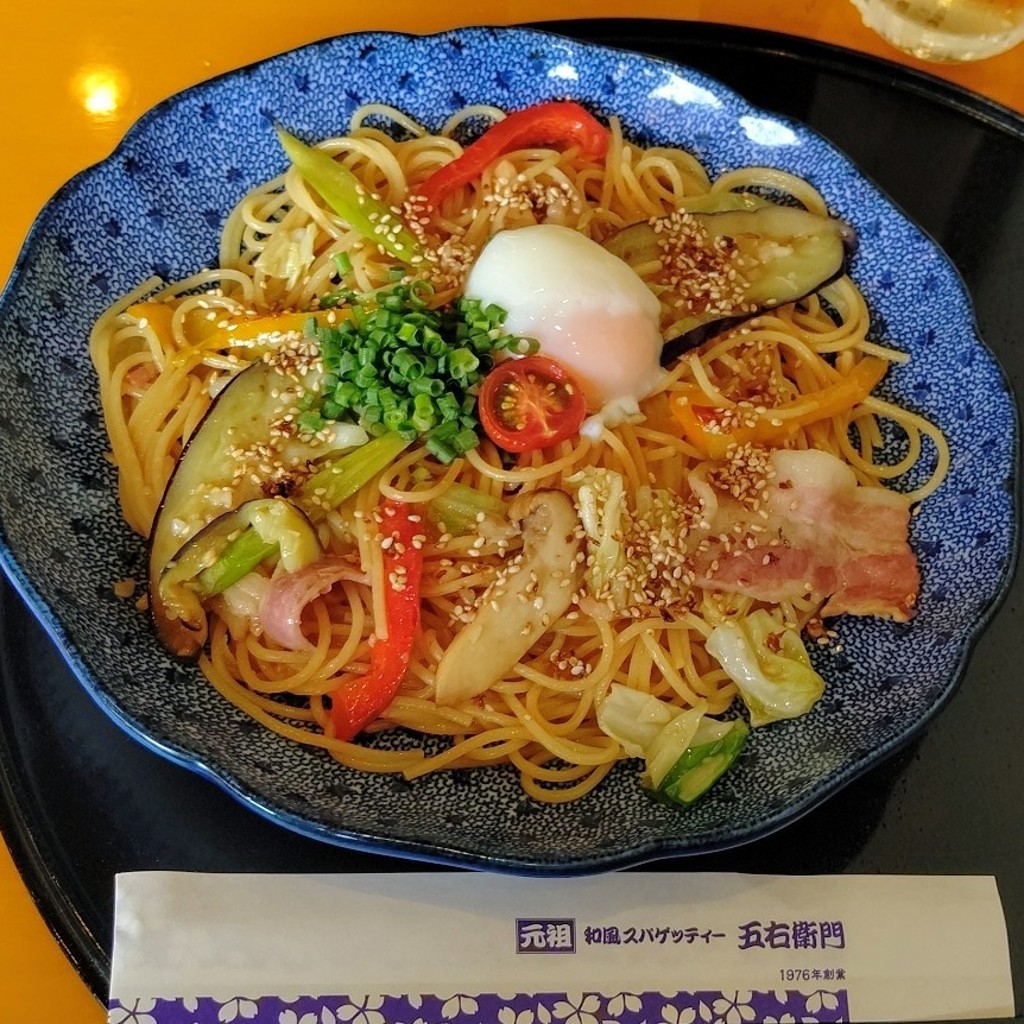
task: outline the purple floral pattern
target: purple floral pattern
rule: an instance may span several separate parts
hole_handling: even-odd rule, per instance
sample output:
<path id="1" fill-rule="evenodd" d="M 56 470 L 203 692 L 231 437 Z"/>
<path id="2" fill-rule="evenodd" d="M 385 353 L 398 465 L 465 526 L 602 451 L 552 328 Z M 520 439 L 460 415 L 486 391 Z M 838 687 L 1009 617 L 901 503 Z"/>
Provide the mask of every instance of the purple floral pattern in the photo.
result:
<path id="1" fill-rule="evenodd" d="M 782 1024 L 786 1022 L 845 1022 L 850 1019 L 847 990 L 816 990 L 808 992 L 787 989 L 768 991 L 720 991 L 619 993 L 612 995 L 589 992 L 522 994 L 374 995 L 303 996 L 290 1000 L 275 996 L 253 997 L 111 1000 L 107 1024 L 335 1024 L 592 1024 Z"/>

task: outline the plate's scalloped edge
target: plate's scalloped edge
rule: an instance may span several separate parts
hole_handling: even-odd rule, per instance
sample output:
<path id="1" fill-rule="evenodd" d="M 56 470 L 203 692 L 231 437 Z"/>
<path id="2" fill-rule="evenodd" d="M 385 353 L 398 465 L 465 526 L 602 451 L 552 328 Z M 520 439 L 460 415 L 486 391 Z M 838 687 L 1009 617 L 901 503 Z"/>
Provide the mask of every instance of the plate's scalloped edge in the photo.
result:
<path id="1" fill-rule="evenodd" d="M 998 130 L 1010 132 L 1024 141 L 1024 115 L 1003 103 L 980 94 L 923 68 L 914 67 L 891 58 L 866 53 L 838 44 L 789 33 L 732 24 L 680 19 L 611 17 L 595 19 L 558 19 L 525 23 L 521 27 L 571 36 L 573 27 L 601 25 L 602 30 L 613 30 L 619 35 L 634 33 L 640 36 L 660 26 L 677 30 L 683 27 L 690 38 L 700 43 L 706 39 L 716 41 L 723 32 L 728 35 L 730 46 L 735 49 L 745 48 L 798 56 L 890 87 L 896 81 L 900 88 L 930 102 L 938 102 Z M 615 44 L 600 38 L 590 44 L 615 49 Z M 632 52 L 627 41 L 617 48 Z"/>
<path id="2" fill-rule="evenodd" d="M 550 38 L 570 47 L 628 54 L 667 68 L 684 70 L 692 80 L 709 87 L 736 112 L 766 114 L 812 136 L 863 179 L 909 228 L 918 233 L 940 252 L 972 317 L 975 339 L 1001 376 L 1013 412 L 1015 465 L 1013 501 L 1015 510 L 1010 552 L 997 585 L 985 609 L 962 640 L 957 666 L 940 698 L 908 728 L 810 793 L 739 836 L 729 830 L 703 837 L 697 850 L 664 838 L 612 853 L 566 859 L 493 857 L 463 850 L 335 829 L 284 810 L 238 783 L 229 773 L 207 763 L 202 757 L 147 733 L 102 690 L 55 615 L 40 596 L 13 555 L 0 521 L 0 567 L 50 638 L 80 684 L 99 707 L 118 727 L 159 755 L 206 778 L 265 819 L 303 835 L 357 851 L 404 857 L 431 863 L 527 875 L 582 875 L 636 865 L 667 857 L 687 857 L 716 852 L 760 839 L 797 820 L 875 765 L 912 741 L 949 701 L 958 688 L 973 648 L 1005 599 L 1018 566 L 1021 539 L 1020 414 L 1007 373 L 979 333 L 970 298 L 959 272 L 945 252 L 837 147 L 815 129 L 791 117 L 762 109 L 704 72 L 672 60 L 602 43 L 591 43 L 542 28 L 474 26 L 421 36 L 402 32 L 359 32 L 322 39 L 221 74 L 169 96 L 139 116 L 110 155 L 75 175 L 51 197 L 33 223 L 0 298 L 1 318 L 55 204 L 82 187 L 102 168 L 118 158 L 133 139 L 161 114 L 164 105 L 186 95 L 198 95 L 217 83 L 291 55 L 306 53 L 345 40 L 437 39 L 486 33 L 494 37 Z"/>

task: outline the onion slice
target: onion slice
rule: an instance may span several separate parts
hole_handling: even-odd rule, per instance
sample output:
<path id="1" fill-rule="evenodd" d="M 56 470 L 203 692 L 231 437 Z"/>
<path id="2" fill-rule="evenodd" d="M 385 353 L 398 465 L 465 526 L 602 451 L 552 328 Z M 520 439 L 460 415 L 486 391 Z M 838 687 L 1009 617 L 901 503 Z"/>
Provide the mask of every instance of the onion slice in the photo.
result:
<path id="1" fill-rule="evenodd" d="M 278 575 L 272 581 L 260 604 L 259 619 L 264 634 L 279 645 L 293 651 L 310 649 L 312 645 L 301 631 L 301 617 L 306 606 L 317 597 L 331 590 L 336 583 L 346 581 L 368 584 L 368 575 L 349 560 L 338 556 L 328 556 L 297 571 Z"/>

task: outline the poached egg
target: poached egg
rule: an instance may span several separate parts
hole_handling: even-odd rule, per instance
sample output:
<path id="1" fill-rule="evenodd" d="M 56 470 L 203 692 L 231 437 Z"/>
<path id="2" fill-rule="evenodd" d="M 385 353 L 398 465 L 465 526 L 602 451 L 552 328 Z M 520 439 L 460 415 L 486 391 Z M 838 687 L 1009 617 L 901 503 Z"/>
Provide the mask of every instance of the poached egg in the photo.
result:
<path id="1" fill-rule="evenodd" d="M 469 274 L 464 294 L 485 304 L 496 304 L 507 312 L 505 328 L 513 334 L 538 340 L 541 353 L 559 362 L 574 378 L 586 396 L 588 412 L 597 414 L 600 423 L 612 426 L 639 414 L 639 402 L 656 388 L 664 375 L 660 362 L 663 341 L 660 330 L 660 307 L 657 298 L 625 262 L 579 232 L 563 226 L 546 224 L 501 231 L 488 241 Z"/>

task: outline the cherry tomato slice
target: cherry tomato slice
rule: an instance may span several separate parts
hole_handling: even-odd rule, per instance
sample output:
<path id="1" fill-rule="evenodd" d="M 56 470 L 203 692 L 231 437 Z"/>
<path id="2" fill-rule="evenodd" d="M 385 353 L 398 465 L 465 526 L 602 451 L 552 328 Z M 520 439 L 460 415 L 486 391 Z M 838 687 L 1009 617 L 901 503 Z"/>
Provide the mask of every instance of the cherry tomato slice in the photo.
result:
<path id="1" fill-rule="evenodd" d="M 498 364 L 483 380 L 478 399 L 478 412 L 484 431 L 498 447 L 511 452 L 529 452 L 550 446 L 577 433 L 586 415 L 585 397 L 580 387 L 560 364 L 549 358 L 540 355 L 508 359 Z"/>

